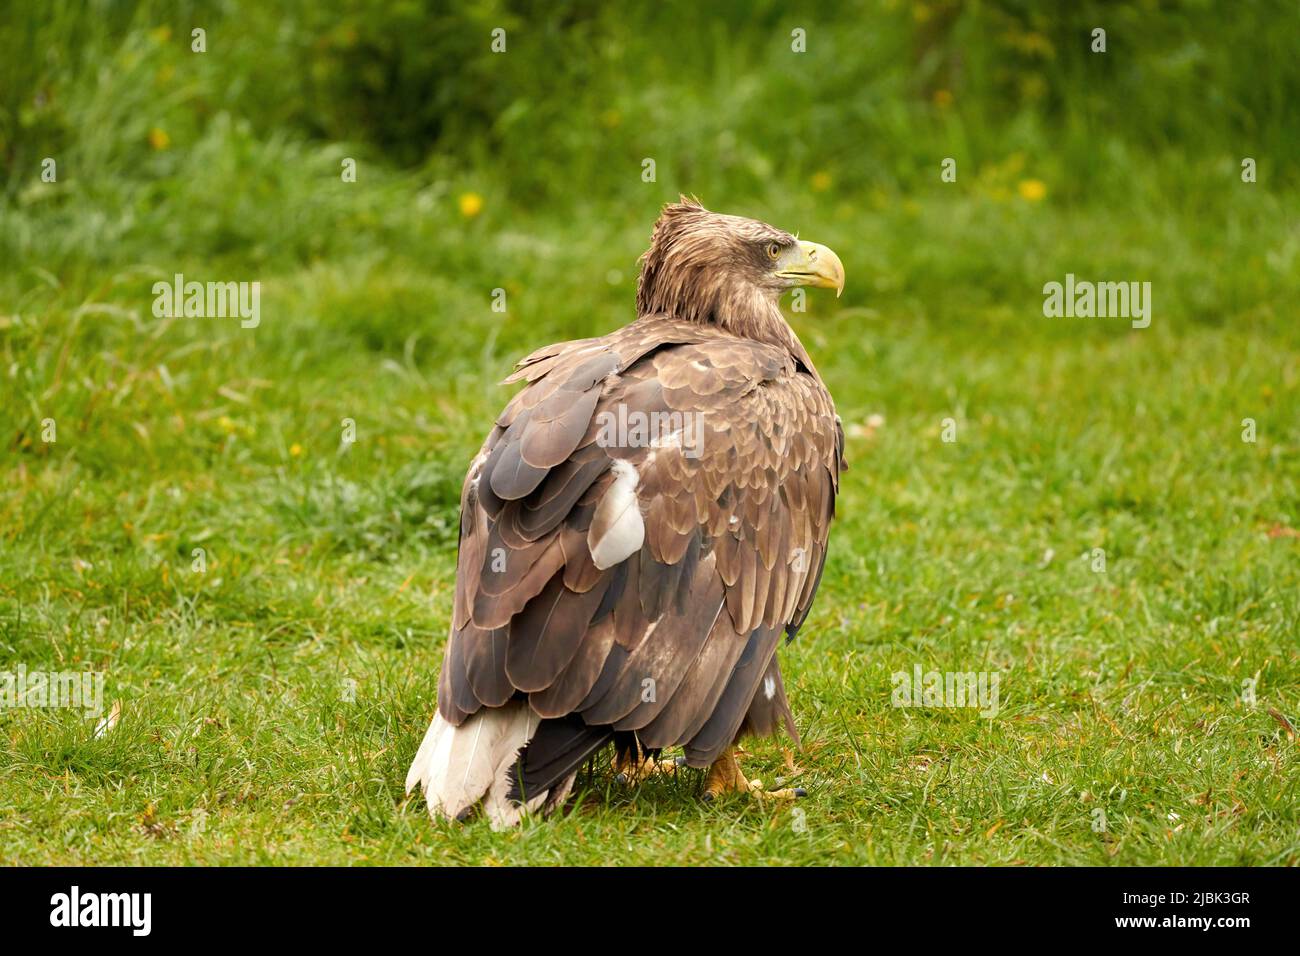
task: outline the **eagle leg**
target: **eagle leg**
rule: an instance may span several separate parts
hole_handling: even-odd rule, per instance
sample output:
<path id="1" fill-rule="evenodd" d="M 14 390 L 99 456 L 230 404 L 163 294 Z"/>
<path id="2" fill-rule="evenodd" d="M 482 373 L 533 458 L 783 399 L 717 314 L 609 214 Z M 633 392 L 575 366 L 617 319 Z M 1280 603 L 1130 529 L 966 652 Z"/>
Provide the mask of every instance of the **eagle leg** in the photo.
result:
<path id="1" fill-rule="evenodd" d="M 744 793 L 761 799 L 766 798 L 785 800 L 805 796 L 807 791 L 802 788 L 788 788 L 772 791 L 764 790 L 762 781 L 758 779 L 750 780 L 741 772 L 734 749 L 728 749 L 711 767 L 706 780 L 704 800 L 710 802 L 719 796 L 730 793 Z"/>
<path id="2" fill-rule="evenodd" d="M 615 759 L 616 781 L 621 784 L 640 783 L 656 774 L 674 774 L 677 768 L 685 764 L 685 757 L 680 757 L 673 759 L 658 759 L 652 755 L 638 756 L 625 752 L 619 752 Z"/>

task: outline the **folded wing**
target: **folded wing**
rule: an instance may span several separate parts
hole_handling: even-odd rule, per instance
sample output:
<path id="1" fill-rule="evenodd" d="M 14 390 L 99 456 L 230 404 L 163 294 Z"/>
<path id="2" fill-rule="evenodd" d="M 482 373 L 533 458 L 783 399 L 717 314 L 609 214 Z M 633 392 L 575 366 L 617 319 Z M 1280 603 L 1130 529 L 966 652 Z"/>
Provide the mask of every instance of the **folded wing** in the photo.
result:
<path id="1" fill-rule="evenodd" d="M 780 349 L 656 316 L 604 338 L 553 345 L 525 359 L 510 380 L 527 383 L 501 414 L 465 480 L 452 631 L 440 681 L 439 711 L 450 724 L 523 695 L 541 718 L 579 717 L 588 726 L 635 732 L 646 749 L 683 745 L 691 765 L 707 766 L 734 740 L 763 685 L 781 687 L 774 657 L 781 633 L 793 635 L 808 613 L 821 573 L 841 464 L 842 438 L 829 396 L 817 376 Z M 793 728 L 780 690 L 781 723 Z M 770 726 L 776 719 L 755 715 L 749 724 Z"/>

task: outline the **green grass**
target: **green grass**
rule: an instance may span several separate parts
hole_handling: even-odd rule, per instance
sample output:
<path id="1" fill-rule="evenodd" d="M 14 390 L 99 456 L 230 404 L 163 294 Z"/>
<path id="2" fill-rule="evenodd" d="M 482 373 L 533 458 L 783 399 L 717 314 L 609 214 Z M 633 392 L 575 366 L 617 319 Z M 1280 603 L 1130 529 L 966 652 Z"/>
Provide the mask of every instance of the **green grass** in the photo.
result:
<path id="1" fill-rule="evenodd" d="M 126 100 L 159 66 L 147 17 L 122 35 L 97 37 L 97 55 L 122 69 L 66 80 L 67 131 L 30 126 L 13 159 L 62 148 L 58 184 L 39 184 L 35 167 L 9 168 L 0 231 L 0 669 L 102 671 L 122 718 L 106 736 L 74 710 L 0 708 L 0 863 L 1127 864 L 1298 864 L 1300 856 L 1300 549 L 1300 243 L 1293 141 L 1278 115 L 1256 140 L 1293 146 L 1260 154 L 1260 183 L 1239 181 L 1240 146 L 1227 131 L 1194 143 L 1195 105 L 1155 144 L 1114 105 L 1068 103 L 1066 123 L 1029 104 L 994 129 L 992 95 L 943 119 L 897 75 L 850 98 L 851 65 L 808 84 L 842 104 L 787 140 L 762 115 L 781 46 L 714 24 L 691 41 L 719 53 L 709 66 L 646 64 L 647 89 L 607 77 L 618 58 L 562 65 L 628 116 L 654 105 L 645 123 L 574 128 L 540 150 L 480 135 L 412 166 L 377 145 L 295 127 L 288 100 L 249 120 L 206 99 L 229 63 L 167 55 L 186 81 L 172 101 Z M 631 318 L 635 264 L 660 203 L 692 191 L 715 209 L 758 216 L 837 249 L 849 274 L 842 300 L 814 293 L 792 320 L 832 390 L 851 437 L 829 562 L 813 615 L 782 663 L 805 749 L 792 757 L 808 797 L 794 806 L 701 801 L 698 771 L 625 789 L 597 766 L 566 813 L 510 832 L 432 823 L 401 782 L 430 716 L 450 606 L 460 477 L 508 392 L 493 385 L 537 345 L 611 330 Z M 1121 319 L 1044 319 L 1041 286 L 1065 276 L 1152 282 L 1155 318 L 1144 331 Z M 262 281 L 262 322 L 153 318 L 151 284 L 178 271 L 193 279 Z M 892 707 L 891 673 L 922 670 L 997 672 L 1001 712 Z M 752 777 L 791 777 L 780 742 L 756 741 L 742 764 Z M 834 118 L 853 115 L 896 138 L 862 144 Z M 485 198 L 481 215 L 462 217 L 456 200 L 469 190 Z M 958 183 L 939 182 L 938 157 L 959 156 Z M 341 157 L 362 157 L 357 184 L 339 182 Z M 645 154 L 660 156 L 658 182 L 639 181 Z M 621 145 L 594 159 L 583 151 L 606 134 Z M 169 129 L 168 149 L 144 145 L 153 127 Z M 1043 181 L 1042 202 L 1020 196 L 1025 181 Z M 627 29 L 628 48 L 665 40 Z M 357 443 L 341 445 L 342 420 L 356 421 Z M 496 287 L 508 290 L 508 312 L 490 311 Z M 748 134 L 726 144 L 727 115 Z"/>

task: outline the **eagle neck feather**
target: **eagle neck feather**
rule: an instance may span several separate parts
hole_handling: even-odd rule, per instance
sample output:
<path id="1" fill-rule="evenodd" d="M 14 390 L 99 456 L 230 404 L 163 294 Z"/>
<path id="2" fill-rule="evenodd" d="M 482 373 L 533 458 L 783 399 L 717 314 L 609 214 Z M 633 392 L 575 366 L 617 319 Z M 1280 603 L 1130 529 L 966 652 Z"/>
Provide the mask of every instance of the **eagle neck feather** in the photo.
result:
<path id="1" fill-rule="evenodd" d="M 715 329 L 736 337 L 775 346 L 787 352 L 802 370 L 820 381 L 820 377 L 808 353 L 774 301 L 759 293 L 748 294 L 742 289 L 728 296 L 721 288 L 700 293 L 694 289 L 673 301 L 652 292 L 643 297 L 638 295 L 638 319 L 657 316 L 671 320 L 683 320 Z"/>

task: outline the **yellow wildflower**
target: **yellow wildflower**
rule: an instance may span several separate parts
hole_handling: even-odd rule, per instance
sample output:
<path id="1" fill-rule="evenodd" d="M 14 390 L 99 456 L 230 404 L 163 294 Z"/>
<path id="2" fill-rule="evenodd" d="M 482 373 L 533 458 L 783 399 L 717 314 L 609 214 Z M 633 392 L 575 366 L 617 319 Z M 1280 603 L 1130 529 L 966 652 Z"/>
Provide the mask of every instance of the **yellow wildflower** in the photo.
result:
<path id="1" fill-rule="evenodd" d="M 1041 180 L 1035 179 L 1027 179 L 1019 181 L 1017 188 L 1020 196 L 1029 201 L 1035 202 L 1043 200 L 1046 195 L 1046 186 Z"/>
<path id="2" fill-rule="evenodd" d="M 481 196 L 474 192 L 468 192 L 460 195 L 458 202 L 459 210 L 462 216 L 468 218 L 472 218 L 478 215 L 482 211 L 483 205 L 483 200 Z"/>

